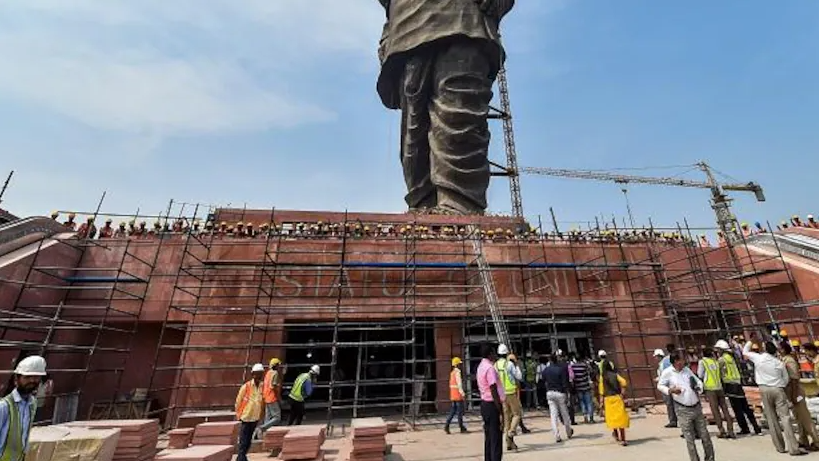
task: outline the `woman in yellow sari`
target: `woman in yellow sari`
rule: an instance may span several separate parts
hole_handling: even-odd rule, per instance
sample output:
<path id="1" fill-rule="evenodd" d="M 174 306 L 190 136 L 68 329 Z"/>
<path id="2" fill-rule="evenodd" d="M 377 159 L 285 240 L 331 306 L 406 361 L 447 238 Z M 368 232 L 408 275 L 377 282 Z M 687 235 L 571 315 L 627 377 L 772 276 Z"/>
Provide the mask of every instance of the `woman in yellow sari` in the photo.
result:
<path id="1" fill-rule="evenodd" d="M 605 411 L 605 421 L 608 428 L 612 430 L 612 435 L 616 441 L 625 446 L 627 445 L 625 430 L 630 427 L 630 419 L 623 399 L 627 385 L 627 381 L 617 373 L 615 365 L 610 361 L 606 361 L 599 383 L 599 391 L 602 398 Z"/>

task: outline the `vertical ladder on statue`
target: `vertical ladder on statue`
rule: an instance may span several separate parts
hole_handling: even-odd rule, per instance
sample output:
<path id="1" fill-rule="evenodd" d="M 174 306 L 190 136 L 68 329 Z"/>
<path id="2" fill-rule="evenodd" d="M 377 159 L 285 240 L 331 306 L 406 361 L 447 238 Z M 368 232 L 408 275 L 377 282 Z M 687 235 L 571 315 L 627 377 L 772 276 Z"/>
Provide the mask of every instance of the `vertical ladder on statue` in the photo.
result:
<path id="1" fill-rule="evenodd" d="M 490 313 L 499 343 L 509 346 L 509 336 L 506 324 L 502 314 L 491 270 L 484 256 L 481 236 L 477 227 L 469 225 L 468 228 L 468 235 L 474 250 L 480 278 L 487 307 Z"/>

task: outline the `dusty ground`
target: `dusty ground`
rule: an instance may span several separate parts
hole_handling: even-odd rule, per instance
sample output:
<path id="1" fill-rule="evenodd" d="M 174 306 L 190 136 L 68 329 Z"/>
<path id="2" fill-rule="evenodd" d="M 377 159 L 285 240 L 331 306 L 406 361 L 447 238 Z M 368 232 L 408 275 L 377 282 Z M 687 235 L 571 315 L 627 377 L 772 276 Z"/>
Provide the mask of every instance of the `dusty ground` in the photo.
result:
<path id="1" fill-rule="evenodd" d="M 516 437 L 520 450 L 516 452 L 504 452 L 504 460 L 525 461 L 541 461 L 546 458 L 582 461 L 596 459 L 608 461 L 688 461 L 687 449 L 678 429 L 666 429 L 662 426 L 666 423 L 664 415 L 632 416 L 631 427 L 627 434 L 630 443 L 628 447 L 617 446 L 603 424 L 575 426 L 574 439 L 555 445 L 548 418 L 541 417 L 529 418 L 527 424 L 533 433 Z M 386 461 L 430 461 L 483 460 L 483 436 L 481 427 L 477 419 L 471 418 L 467 425 L 471 433 L 446 435 L 440 427 L 429 426 L 414 432 L 401 432 L 388 435 L 388 443 L 393 444 L 393 453 Z M 781 455 L 776 452 L 766 431 L 763 436 L 749 436 L 734 440 L 719 440 L 712 436 L 715 446 L 717 460 L 765 461 L 779 459 L 791 459 L 786 455 Z M 329 461 L 336 460 L 342 439 L 328 439 L 324 446 Z M 819 459 L 819 452 L 798 458 L 804 460 Z M 271 459 L 263 454 L 252 454 L 250 460 Z M 712 435 L 716 432 L 716 428 L 711 426 Z M 702 457 L 701 445 L 697 444 Z"/>

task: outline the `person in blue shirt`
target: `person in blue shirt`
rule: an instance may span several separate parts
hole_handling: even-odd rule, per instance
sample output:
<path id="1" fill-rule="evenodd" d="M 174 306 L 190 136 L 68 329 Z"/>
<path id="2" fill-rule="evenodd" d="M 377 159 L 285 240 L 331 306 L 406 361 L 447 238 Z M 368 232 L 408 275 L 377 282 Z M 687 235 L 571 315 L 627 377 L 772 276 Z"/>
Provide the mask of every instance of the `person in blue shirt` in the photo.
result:
<path id="1" fill-rule="evenodd" d="M 28 446 L 29 435 L 35 416 L 37 401 L 35 394 L 40 384 L 41 379 L 46 375 L 46 363 L 42 356 L 29 356 L 19 362 L 14 372 L 14 382 L 15 388 L 6 396 L 0 400 L 0 460 L 18 461 L 23 459 Z"/>

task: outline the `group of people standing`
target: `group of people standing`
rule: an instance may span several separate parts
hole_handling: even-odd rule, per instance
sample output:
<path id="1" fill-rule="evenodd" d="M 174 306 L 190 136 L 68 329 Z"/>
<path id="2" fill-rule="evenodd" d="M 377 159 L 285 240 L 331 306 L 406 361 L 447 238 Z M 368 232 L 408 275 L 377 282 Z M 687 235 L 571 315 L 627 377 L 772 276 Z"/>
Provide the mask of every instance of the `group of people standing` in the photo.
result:
<path id="1" fill-rule="evenodd" d="M 580 405 L 586 423 L 594 423 L 593 389 L 597 389 L 607 426 L 618 443 L 627 445 L 625 430 L 630 426 L 630 419 L 625 407 L 624 397 L 627 384 L 612 361 L 608 360 L 604 351 L 600 351 L 598 363 L 569 359 L 559 350 L 554 355 L 544 356 L 543 366 L 537 368 L 537 380 L 543 390 L 550 413 L 552 431 L 556 444 L 571 439 L 574 433 L 573 394 Z M 484 343 L 481 347 L 481 360 L 476 373 L 477 384 L 480 396 L 480 407 L 484 430 L 485 444 L 484 449 L 485 461 L 498 461 L 502 458 L 504 438 L 508 451 L 517 450 L 515 439 L 518 427 L 524 433 L 530 432 L 524 425 L 520 393 L 524 388 L 525 364 L 522 371 L 515 355 L 503 343 L 496 348 Z M 444 429 L 448 433 L 451 422 L 456 415 L 462 432 L 467 432 L 462 419 L 465 397 L 460 367 L 463 361 L 456 357 L 452 361 L 453 370 L 450 376 L 450 395 L 452 407 Z"/>
<path id="2" fill-rule="evenodd" d="M 763 410 L 773 444 L 778 452 L 797 456 L 819 450 L 817 435 L 800 382 L 800 369 L 794 348 L 785 340 L 779 346 L 773 341 L 766 341 L 762 349 L 753 341 L 746 342 L 738 354 L 726 340 L 718 340 L 713 348 L 705 348 L 694 373 L 683 354 L 672 344 L 654 354 L 659 360 L 657 389 L 665 396 L 669 421 L 666 427 L 679 427 L 685 440 L 691 461 L 700 461 L 695 441 L 701 440 L 706 461 L 714 461 L 715 453 L 700 399 L 701 394 L 706 397 L 718 431 L 717 438 L 736 439 L 738 435 L 762 434 L 762 430 L 748 401 L 743 386 L 739 360 L 748 360 L 753 368 L 755 381 L 761 393 Z M 819 367 L 817 347 L 807 343 L 802 348 L 815 367 Z M 791 410 L 798 426 L 798 440 L 791 424 Z M 735 434 L 733 416 L 728 410 L 729 403 L 740 430 Z"/>
<path id="3" fill-rule="evenodd" d="M 281 423 L 281 409 L 283 382 L 286 367 L 277 357 L 270 360 L 268 371 L 260 362 L 251 367 L 251 378 L 240 387 L 235 404 L 236 419 L 241 422 L 238 453 L 237 461 L 247 461 L 247 454 L 250 448 L 254 436 L 259 437 L 266 430 Z M 287 426 L 300 425 L 303 419 L 305 408 L 305 400 L 312 394 L 315 382 L 321 369 L 318 365 L 312 365 L 309 370 L 298 375 L 287 395 L 290 409 Z"/>

